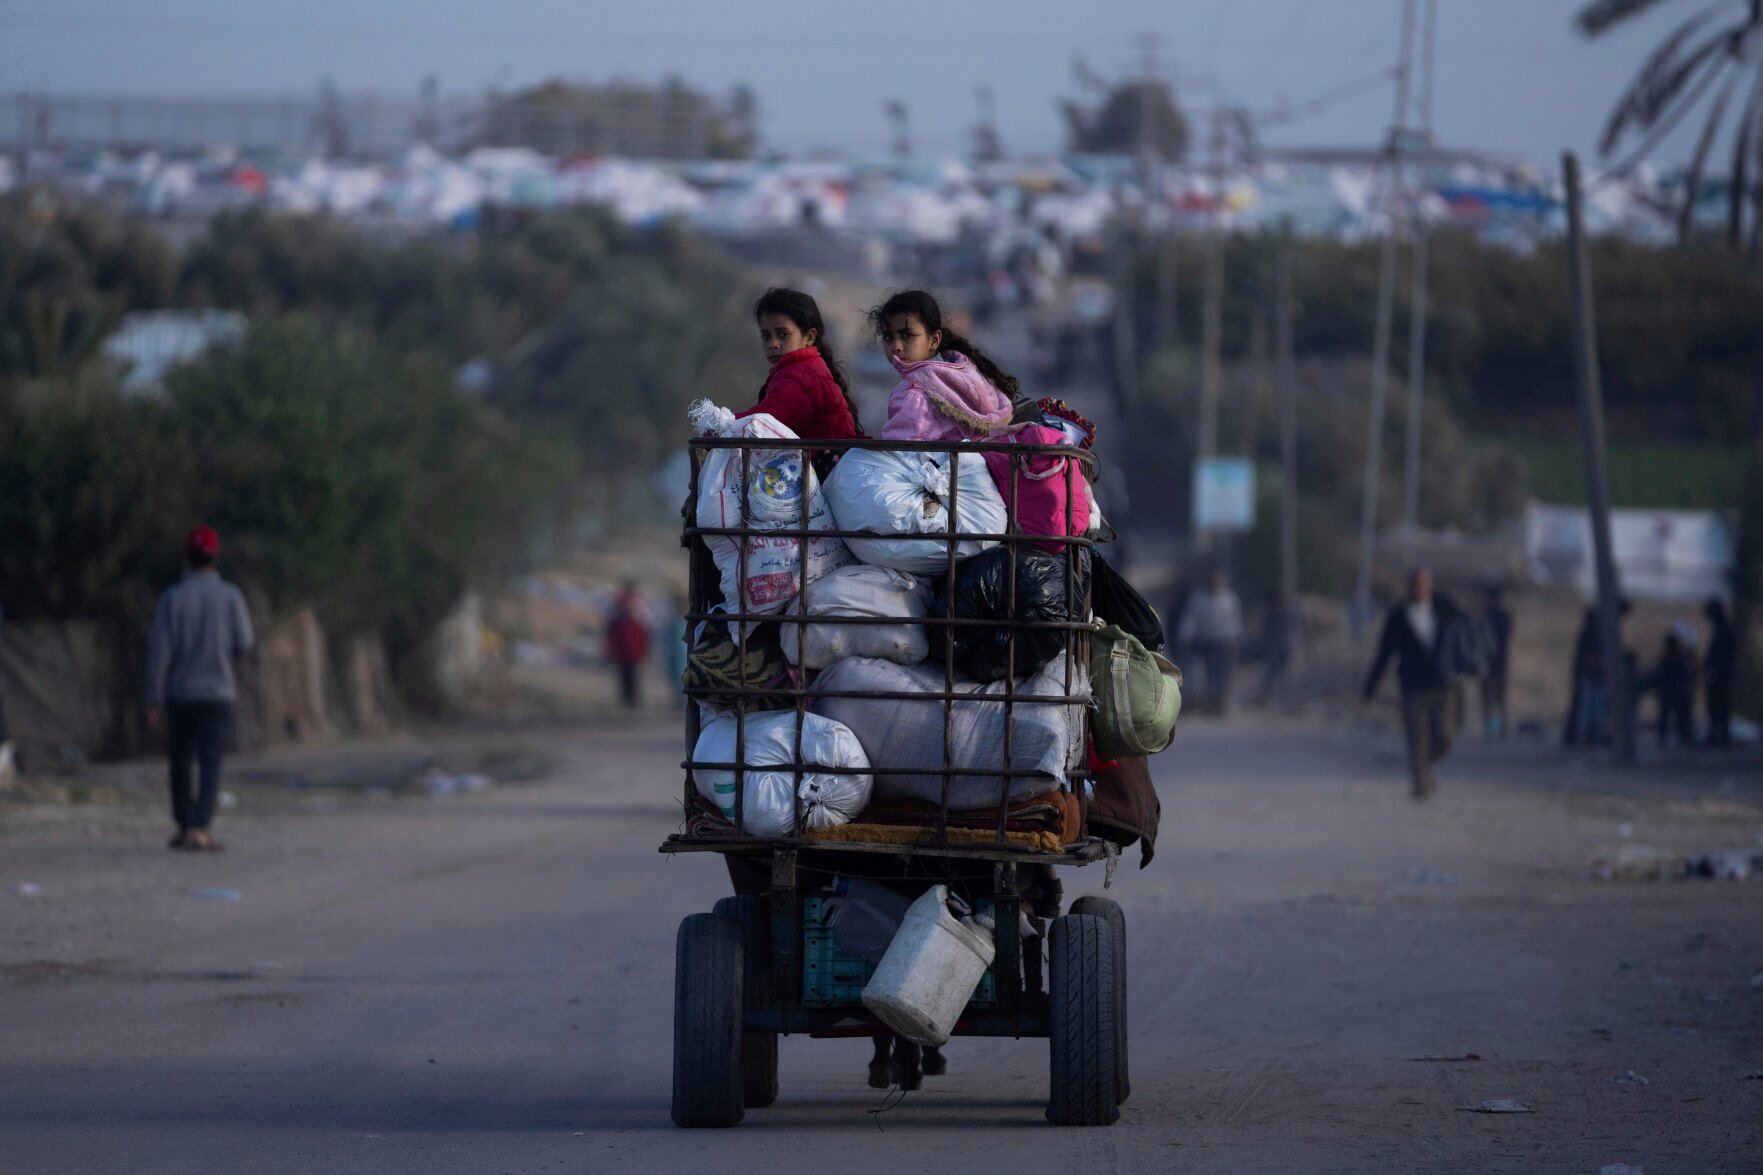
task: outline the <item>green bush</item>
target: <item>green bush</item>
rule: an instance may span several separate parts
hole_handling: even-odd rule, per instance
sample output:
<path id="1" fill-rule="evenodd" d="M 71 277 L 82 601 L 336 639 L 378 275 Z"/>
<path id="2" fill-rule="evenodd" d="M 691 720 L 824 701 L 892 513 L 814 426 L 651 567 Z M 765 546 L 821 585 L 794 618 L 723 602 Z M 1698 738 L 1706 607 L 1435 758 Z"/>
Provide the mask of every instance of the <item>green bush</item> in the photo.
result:
<path id="1" fill-rule="evenodd" d="M 96 370 L 71 379 L 28 381 L 0 396 L 0 536 L 0 601 L 9 616 L 63 618 L 113 615 L 150 605 L 149 585 L 175 575 L 178 537 L 191 509 L 184 449 L 155 404 L 122 398 L 106 374 Z"/>
<path id="2" fill-rule="evenodd" d="M 521 431 L 495 411 L 456 392 L 443 369 L 428 360 L 398 355 L 351 331 L 328 333 L 298 321 L 256 328 L 247 341 L 174 373 L 169 382 L 168 429 L 186 443 L 195 512 L 226 535 L 229 564 L 281 606 L 312 602 L 333 632 L 382 632 L 398 644 L 418 639 L 472 581 L 494 578 L 517 552 L 535 507 L 566 480 L 569 464 L 558 447 Z"/>

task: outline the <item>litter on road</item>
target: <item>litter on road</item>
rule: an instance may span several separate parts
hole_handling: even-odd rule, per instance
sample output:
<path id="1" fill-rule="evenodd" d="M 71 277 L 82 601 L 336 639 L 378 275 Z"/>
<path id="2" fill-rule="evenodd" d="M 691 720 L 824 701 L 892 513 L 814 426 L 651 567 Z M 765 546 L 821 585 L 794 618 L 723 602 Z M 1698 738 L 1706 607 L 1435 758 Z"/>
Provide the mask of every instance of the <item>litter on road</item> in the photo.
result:
<path id="1" fill-rule="evenodd" d="M 1458 1111 L 1494 1114 L 1536 1113 L 1535 1108 L 1531 1104 L 1509 1099 L 1502 1098 L 1485 1100 L 1473 1106 L 1457 1106 Z"/>
<path id="2" fill-rule="evenodd" d="M 239 902 L 242 898 L 241 892 L 233 889 L 204 887 L 186 890 L 186 895 L 193 900 L 224 902 Z"/>

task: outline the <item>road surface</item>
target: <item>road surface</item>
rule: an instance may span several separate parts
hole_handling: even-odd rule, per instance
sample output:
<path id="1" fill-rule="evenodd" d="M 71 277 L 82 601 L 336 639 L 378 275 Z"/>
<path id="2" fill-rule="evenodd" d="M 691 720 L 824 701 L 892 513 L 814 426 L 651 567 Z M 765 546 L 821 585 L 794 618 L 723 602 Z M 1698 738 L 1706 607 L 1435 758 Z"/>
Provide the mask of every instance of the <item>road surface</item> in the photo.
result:
<path id="1" fill-rule="evenodd" d="M 1131 923 L 1133 1097 L 1114 1129 L 1056 1130 L 1044 1124 L 1045 1043 L 956 1041 L 949 1072 L 883 1115 L 864 1081 L 867 1042 L 785 1040 L 781 1100 L 730 1132 L 679 1132 L 668 1122 L 673 942 L 677 921 L 726 892 L 716 858 L 664 858 L 653 847 L 676 825 L 677 733 L 659 719 L 519 735 L 558 760 L 544 780 L 442 799 L 315 800 L 269 784 L 247 785 L 219 828 L 230 850 L 214 858 L 166 852 L 161 814 L 146 805 L 0 811 L 0 1166 L 6 1172 L 223 1172 L 878 1171 L 1584 1171 L 1623 1161 L 1654 1172 L 1759 1170 L 1763 1156 L 1763 1037 L 1763 993 L 1748 984 L 1763 967 L 1763 883 L 1594 881 L 1590 862 L 1624 840 L 1683 850 L 1755 843 L 1763 822 L 1763 783 L 1710 771 L 1626 781 L 1570 764 L 1554 749 L 1469 750 L 1445 767 L 1443 796 L 1424 808 L 1406 800 L 1394 741 L 1329 729 L 1185 720 L 1175 748 L 1158 759 L 1166 835 L 1148 871 L 1130 853 L 1112 886 Z M 1500 1117 L 1460 1110 L 1490 1097 L 1527 1101 L 1535 1113 Z M 1067 895 L 1101 890 L 1100 867 L 1067 875 Z"/>

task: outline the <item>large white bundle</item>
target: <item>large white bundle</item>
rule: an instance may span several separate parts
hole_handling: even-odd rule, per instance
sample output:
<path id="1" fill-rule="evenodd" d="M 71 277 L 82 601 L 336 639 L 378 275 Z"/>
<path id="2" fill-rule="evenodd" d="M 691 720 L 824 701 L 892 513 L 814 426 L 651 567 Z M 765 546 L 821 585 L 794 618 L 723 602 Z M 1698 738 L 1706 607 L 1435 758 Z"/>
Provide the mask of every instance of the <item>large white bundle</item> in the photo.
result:
<path id="1" fill-rule="evenodd" d="M 845 725 L 856 735 L 873 767 L 889 770 L 930 771 L 943 767 L 944 731 L 943 702 L 934 699 L 819 698 L 813 710 Z M 1039 774 L 1013 777 L 1009 795 L 1014 802 L 1053 791 L 1079 761 L 1083 745 L 1083 704 L 1016 703 L 1012 708 L 1010 769 Z M 976 699 L 952 702 L 951 767 L 967 769 L 1000 768 L 1004 765 L 1005 704 L 987 699 L 1005 693 L 1005 681 L 982 686 L 957 674 L 955 689 Z M 817 677 L 814 688 L 829 691 L 881 690 L 906 693 L 942 693 L 945 670 L 933 665 L 903 666 L 877 659 L 851 658 L 832 666 Z M 878 798 L 906 798 L 937 802 L 941 792 L 941 777 L 930 774 L 877 774 L 874 789 Z M 956 809 L 994 807 L 1000 798 L 1000 776 L 958 776 L 950 779 L 950 806 Z M 1065 694 L 1063 658 L 1057 658 L 1032 679 L 1017 682 L 1017 693 L 1047 697 Z M 1074 666 L 1071 694 L 1086 694 L 1088 678 Z"/>
<path id="2" fill-rule="evenodd" d="M 796 711 L 777 711 L 746 715 L 741 761 L 746 767 L 744 777 L 743 830 L 751 835 L 768 837 L 789 836 L 793 830 L 795 782 L 792 770 L 766 770 L 794 762 Z M 803 828 L 824 828 L 848 822 L 868 804 L 872 783 L 870 774 L 803 773 L 799 792 Z M 825 767 L 868 769 L 870 764 L 856 735 L 836 721 L 811 713 L 802 716 L 801 763 Z M 736 762 L 736 717 L 730 715 L 708 722 L 700 733 L 692 758 L 701 762 Z M 697 792 L 716 805 L 732 824 L 735 819 L 736 772 L 731 769 L 695 769 L 692 776 Z"/>
<path id="3" fill-rule="evenodd" d="M 855 564 L 841 568 L 813 583 L 807 594 L 808 616 L 898 618 L 924 617 L 931 602 L 931 587 L 910 574 L 885 567 Z M 850 656 L 875 657 L 904 664 L 913 664 L 925 660 L 929 646 L 925 627 L 915 624 L 889 625 L 844 625 L 832 623 L 807 625 L 802 665 L 819 670 Z M 798 655 L 798 626 L 782 625 L 781 641 L 786 658 L 794 665 Z M 792 601 L 789 611 L 799 614 L 803 602 Z"/>
<path id="4" fill-rule="evenodd" d="M 801 450 L 751 450 L 746 457 L 746 488 L 743 484 L 743 458 L 740 449 L 711 449 L 700 472 L 696 516 L 699 527 L 742 527 L 742 494 L 745 487 L 747 527 L 761 529 L 798 529 L 802 520 L 802 493 L 808 494 L 808 530 L 833 530 L 833 517 L 821 492 L 816 475 Z M 742 577 L 740 554 L 742 541 L 730 536 L 705 536 L 705 542 L 718 568 L 724 600 L 746 612 L 764 613 L 778 610 L 796 594 L 802 569 L 799 539 L 758 535 L 746 539 L 745 581 L 737 597 L 736 584 Z M 736 420 L 730 411 L 701 401 L 693 405 L 690 417 L 694 430 L 729 437 L 794 439 L 797 434 L 765 413 Z M 853 561 L 850 553 L 838 538 L 809 538 L 806 574 L 809 582 Z"/>
<path id="5" fill-rule="evenodd" d="M 870 530 L 883 537 L 949 531 L 950 453 L 853 450 L 846 454 L 826 479 L 825 494 L 841 531 Z M 1007 530 L 1007 508 L 980 452 L 963 454 L 957 468 L 958 497 L 954 530 L 958 533 L 1002 534 Z M 947 570 L 946 541 L 881 537 L 846 540 L 852 554 L 863 562 L 918 573 L 938 573 Z M 963 540 L 957 544 L 957 558 L 965 558 L 997 544 L 993 541 Z"/>

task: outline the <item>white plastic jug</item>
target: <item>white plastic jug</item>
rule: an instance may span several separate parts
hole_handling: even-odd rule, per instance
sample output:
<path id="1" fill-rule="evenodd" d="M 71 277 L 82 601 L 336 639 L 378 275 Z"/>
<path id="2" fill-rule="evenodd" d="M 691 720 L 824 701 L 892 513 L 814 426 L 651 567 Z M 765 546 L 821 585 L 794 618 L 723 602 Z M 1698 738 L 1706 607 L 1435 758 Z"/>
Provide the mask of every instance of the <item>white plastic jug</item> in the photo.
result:
<path id="1" fill-rule="evenodd" d="M 969 917 L 956 917 L 949 909 L 951 896 L 946 886 L 934 886 L 913 903 L 862 995 L 863 1004 L 897 1034 L 923 1046 L 941 1046 L 947 1042 L 959 1017 L 994 958 L 995 948 L 990 931 Z"/>

